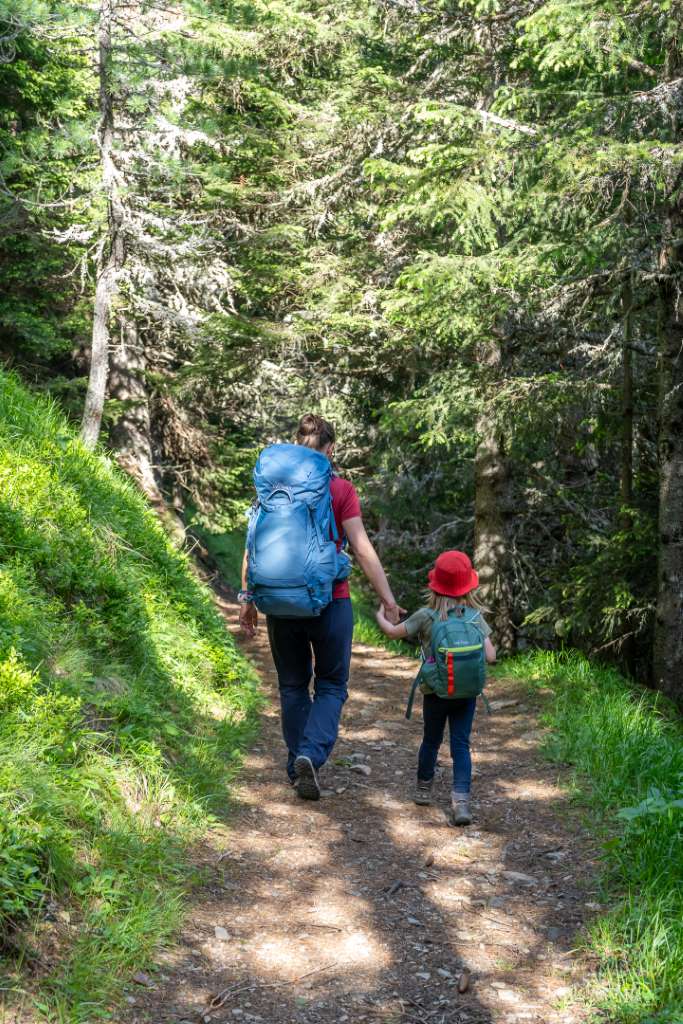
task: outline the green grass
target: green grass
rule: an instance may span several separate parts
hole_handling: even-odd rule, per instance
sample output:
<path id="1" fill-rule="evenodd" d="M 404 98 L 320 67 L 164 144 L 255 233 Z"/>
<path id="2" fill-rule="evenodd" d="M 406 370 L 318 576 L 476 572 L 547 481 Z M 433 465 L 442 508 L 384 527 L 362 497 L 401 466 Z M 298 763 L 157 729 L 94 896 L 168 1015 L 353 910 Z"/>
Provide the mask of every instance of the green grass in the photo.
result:
<path id="1" fill-rule="evenodd" d="M 619 1024 L 679 1024 L 683 1019 L 683 733 L 678 716 L 662 696 L 634 688 L 614 670 L 594 665 L 577 653 L 537 652 L 505 662 L 503 673 L 552 690 L 552 697 L 546 703 L 545 720 L 552 730 L 545 748 L 550 756 L 575 766 L 578 797 L 590 806 L 591 825 L 604 838 L 604 892 L 611 909 L 592 924 L 587 942 L 600 959 L 599 979 L 588 995 L 607 1018 Z"/>
<path id="2" fill-rule="evenodd" d="M 237 591 L 241 588 L 241 572 L 245 541 L 245 529 L 235 529 L 225 533 L 212 532 L 204 528 L 197 522 L 190 521 L 193 532 L 206 548 L 217 566 L 222 578 Z"/>
<path id="3" fill-rule="evenodd" d="M 159 945 L 178 925 L 184 889 L 191 883 L 188 850 L 229 803 L 231 781 L 254 729 L 258 698 L 252 671 L 236 650 L 206 590 L 193 575 L 186 557 L 174 549 L 137 491 L 105 458 L 87 453 L 52 406 L 30 395 L 13 377 L 0 373 L 0 941 L 10 953 L 0 973 L 0 990 L 24 989 L 50 1019 L 68 1022 L 94 1021 L 107 1015 L 132 970 L 149 966 Z"/>
<path id="4" fill-rule="evenodd" d="M 351 595 L 354 617 L 354 642 L 381 647 L 402 655 L 417 657 L 417 649 L 416 645 L 404 641 L 388 639 L 379 628 L 375 620 L 376 603 L 359 588 L 354 580 L 351 586 Z"/>

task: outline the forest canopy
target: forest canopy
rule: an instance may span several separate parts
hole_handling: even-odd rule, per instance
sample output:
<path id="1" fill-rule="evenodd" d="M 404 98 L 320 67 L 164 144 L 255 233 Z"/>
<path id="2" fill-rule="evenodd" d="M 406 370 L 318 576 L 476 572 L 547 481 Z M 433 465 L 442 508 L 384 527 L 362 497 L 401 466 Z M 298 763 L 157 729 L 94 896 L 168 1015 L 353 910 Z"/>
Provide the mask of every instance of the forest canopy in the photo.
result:
<path id="1" fill-rule="evenodd" d="M 404 603 L 412 603 L 437 552 L 452 546 L 469 550 L 479 568 L 501 648 L 576 645 L 680 699 L 683 676 L 683 417 L 682 200 L 683 14 L 674 2 L 574 0 L 418 0 L 257 2 L 109 0 L 82 3 L 0 0 L 0 341 L 4 362 L 60 402 L 92 447 L 100 435 L 169 521 L 190 516 L 214 533 L 241 528 L 254 452 L 270 439 L 288 440 L 302 408 L 319 410 L 338 426 L 340 464 L 362 491 L 368 525 Z"/>

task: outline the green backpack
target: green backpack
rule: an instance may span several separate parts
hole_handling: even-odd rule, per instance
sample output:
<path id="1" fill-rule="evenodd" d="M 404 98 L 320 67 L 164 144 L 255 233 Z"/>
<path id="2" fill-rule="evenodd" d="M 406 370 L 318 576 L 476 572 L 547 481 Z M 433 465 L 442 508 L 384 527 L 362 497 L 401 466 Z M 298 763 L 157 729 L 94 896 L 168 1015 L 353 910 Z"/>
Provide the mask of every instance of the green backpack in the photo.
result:
<path id="1" fill-rule="evenodd" d="M 425 692 L 431 692 L 443 698 L 454 699 L 471 698 L 482 694 L 486 681 L 486 665 L 483 636 L 476 624 L 481 615 L 474 609 L 465 606 L 463 611 L 451 609 L 446 620 L 441 620 L 435 611 L 430 611 L 433 623 L 431 638 L 431 657 L 423 661 L 411 689 L 405 718 L 411 717 L 415 695 L 418 685 Z"/>

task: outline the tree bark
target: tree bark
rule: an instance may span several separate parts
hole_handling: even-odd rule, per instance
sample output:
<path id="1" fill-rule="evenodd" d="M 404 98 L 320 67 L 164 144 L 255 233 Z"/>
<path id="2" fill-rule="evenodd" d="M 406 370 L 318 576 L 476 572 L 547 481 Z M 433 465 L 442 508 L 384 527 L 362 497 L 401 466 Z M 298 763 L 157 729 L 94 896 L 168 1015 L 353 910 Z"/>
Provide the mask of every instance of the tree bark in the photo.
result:
<path id="1" fill-rule="evenodd" d="M 107 198 L 108 230 L 104 255 L 99 264 L 94 306 L 89 379 L 80 436 L 87 448 L 93 449 L 98 441 L 104 407 L 109 366 L 110 322 L 112 307 L 117 292 L 119 275 L 125 260 L 125 249 L 123 231 L 124 214 L 117 187 L 117 172 L 113 157 L 114 141 L 114 104 L 111 83 L 112 36 L 116 0 L 101 0 L 99 22 L 99 98 L 100 118 L 98 140 L 101 156 L 103 189 Z"/>
<path id="2" fill-rule="evenodd" d="M 630 278 L 622 290 L 623 330 L 622 359 L 622 428 L 621 451 L 620 495 L 622 505 L 621 524 L 623 530 L 629 530 L 632 525 L 632 518 L 629 510 L 632 502 L 633 492 L 633 365 L 632 334 L 632 314 L 633 296 Z"/>
<path id="3" fill-rule="evenodd" d="M 478 441 L 475 457 L 475 538 L 474 565 L 479 573 L 481 599 L 492 611 L 492 624 L 498 648 L 511 653 L 516 647 L 516 636 L 513 624 L 513 607 L 510 574 L 511 563 L 508 540 L 509 494 L 510 484 L 508 463 L 503 432 L 490 408 L 485 405 L 479 415 L 476 426 Z M 489 344 L 480 348 L 479 359 L 492 383 L 496 380 L 502 367 L 503 356 L 501 344 L 493 338 Z"/>
<path id="4" fill-rule="evenodd" d="M 162 521 L 174 543 L 178 546 L 184 545 L 186 535 L 179 508 L 169 507 L 162 493 L 155 470 L 149 397 L 145 376 L 147 365 L 144 344 L 134 323 L 124 316 L 121 320 L 121 342 L 112 347 L 109 395 L 121 404 L 120 414 L 110 432 L 110 438 L 118 463 L 136 482 Z"/>
<path id="5" fill-rule="evenodd" d="M 670 191 L 670 200 L 664 235 L 665 239 L 660 256 L 660 295 L 663 313 L 659 344 L 659 425 L 658 446 L 659 468 L 659 556 L 653 668 L 653 685 L 679 703 L 683 703 L 683 296 L 681 292 L 683 285 L 683 197 L 683 173 L 679 173 Z"/>
<path id="6" fill-rule="evenodd" d="M 120 413 L 110 432 L 112 446 L 122 467 L 135 478 L 144 494 L 152 504 L 163 505 L 163 498 L 155 475 L 151 436 L 151 420 L 148 395 L 145 381 L 146 361 L 144 348 L 135 324 L 123 318 L 121 325 L 121 341 L 111 348 L 109 392 L 111 398 L 121 403 Z"/>

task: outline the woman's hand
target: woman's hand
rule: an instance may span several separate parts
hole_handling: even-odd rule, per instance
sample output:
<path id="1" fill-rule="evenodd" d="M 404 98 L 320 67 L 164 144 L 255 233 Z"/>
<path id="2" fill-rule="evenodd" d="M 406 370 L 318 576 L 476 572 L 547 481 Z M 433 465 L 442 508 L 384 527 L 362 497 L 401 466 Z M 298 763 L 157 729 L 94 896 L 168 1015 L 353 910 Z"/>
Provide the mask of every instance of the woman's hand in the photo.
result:
<path id="1" fill-rule="evenodd" d="M 400 621 L 401 616 L 406 614 L 406 609 L 400 607 L 396 602 L 386 604 L 382 604 L 380 607 L 387 620 L 393 625 L 398 625 Z"/>
<path id="2" fill-rule="evenodd" d="M 376 620 L 379 627 L 385 635 L 393 639 L 402 639 L 406 637 L 407 633 L 405 625 L 399 622 L 393 624 L 386 613 L 386 606 L 381 603 L 376 614 Z M 405 612 L 396 605 L 396 609 L 400 614 Z"/>
<path id="3" fill-rule="evenodd" d="M 254 638 L 258 627 L 258 613 L 255 604 L 251 602 L 240 604 L 239 621 L 240 629 L 245 636 L 250 639 Z"/>

